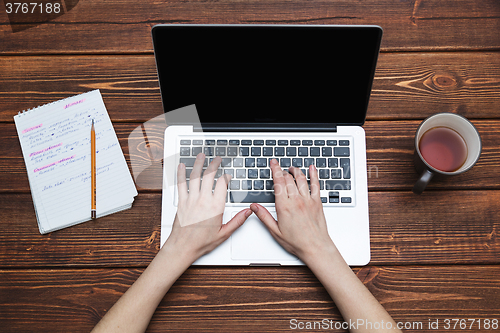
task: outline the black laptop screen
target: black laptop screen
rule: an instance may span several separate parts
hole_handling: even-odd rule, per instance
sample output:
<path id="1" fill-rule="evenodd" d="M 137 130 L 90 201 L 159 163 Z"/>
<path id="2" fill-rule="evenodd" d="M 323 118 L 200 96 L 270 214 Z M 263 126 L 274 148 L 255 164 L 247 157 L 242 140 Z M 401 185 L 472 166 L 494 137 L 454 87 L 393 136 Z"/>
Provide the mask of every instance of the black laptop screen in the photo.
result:
<path id="1" fill-rule="evenodd" d="M 241 123 L 248 124 L 271 123 L 303 123 L 364 124 L 381 38 L 381 29 L 377 27 L 299 26 L 265 26 L 231 25 L 225 26 L 161 25 L 153 28 L 153 40 L 163 103 L 166 112 L 195 103 L 201 123 Z"/>

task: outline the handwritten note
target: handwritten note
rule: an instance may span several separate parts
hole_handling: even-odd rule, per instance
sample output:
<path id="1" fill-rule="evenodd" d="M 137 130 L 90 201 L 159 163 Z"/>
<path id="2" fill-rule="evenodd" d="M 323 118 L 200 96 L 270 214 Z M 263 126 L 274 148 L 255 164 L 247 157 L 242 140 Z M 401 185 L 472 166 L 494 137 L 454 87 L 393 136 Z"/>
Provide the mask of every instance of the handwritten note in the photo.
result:
<path id="1" fill-rule="evenodd" d="M 137 192 L 116 135 L 99 90 L 95 90 L 90 92 L 48 104 L 20 114 L 14 117 L 27 171 L 39 227 L 42 234 L 82 222 L 90 220 L 91 194 L 90 128 L 93 118 L 96 130 L 97 192 L 97 218 L 125 209 L 130 208 Z"/>

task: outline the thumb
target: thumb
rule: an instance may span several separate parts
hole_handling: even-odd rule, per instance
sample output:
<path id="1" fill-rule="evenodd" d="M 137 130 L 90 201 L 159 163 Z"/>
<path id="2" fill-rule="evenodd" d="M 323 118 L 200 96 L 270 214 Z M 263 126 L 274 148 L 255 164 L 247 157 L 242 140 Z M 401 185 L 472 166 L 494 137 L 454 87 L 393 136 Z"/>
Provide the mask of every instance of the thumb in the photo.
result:
<path id="1" fill-rule="evenodd" d="M 281 233 L 279 229 L 277 221 L 274 218 L 266 208 L 256 203 L 252 203 L 254 204 L 251 204 L 250 208 L 271 232 L 277 235 L 281 235 Z"/>
<path id="2" fill-rule="evenodd" d="M 229 221 L 221 227 L 221 231 L 222 231 L 224 235 L 224 239 L 226 239 L 230 237 L 233 232 L 241 226 L 252 213 L 252 211 L 251 210 L 247 208 L 239 212 Z"/>

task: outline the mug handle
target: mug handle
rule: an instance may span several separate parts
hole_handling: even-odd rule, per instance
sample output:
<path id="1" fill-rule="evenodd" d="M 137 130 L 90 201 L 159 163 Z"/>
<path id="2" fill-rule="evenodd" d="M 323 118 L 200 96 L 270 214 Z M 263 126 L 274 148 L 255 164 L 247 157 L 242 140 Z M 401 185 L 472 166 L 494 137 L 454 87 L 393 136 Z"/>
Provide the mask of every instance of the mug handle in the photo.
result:
<path id="1" fill-rule="evenodd" d="M 422 174 L 419 179 L 415 184 L 413 188 L 413 193 L 417 194 L 421 194 L 424 190 L 434 175 L 430 170 L 426 169 Z"/>

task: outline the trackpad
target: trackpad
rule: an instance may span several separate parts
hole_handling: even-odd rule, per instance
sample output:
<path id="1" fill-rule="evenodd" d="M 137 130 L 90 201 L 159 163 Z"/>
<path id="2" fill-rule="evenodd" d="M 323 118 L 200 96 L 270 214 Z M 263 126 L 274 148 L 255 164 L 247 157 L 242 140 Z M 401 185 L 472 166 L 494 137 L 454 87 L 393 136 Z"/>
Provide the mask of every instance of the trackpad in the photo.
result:
<path id="1" fill-rule="evenodd" d="M 231 256 L 233 260 L 247 260 L 253 263 L 259 263 L 289 261 L 298 260 L 298 258 L 284 250 L 274 239 L 266 227 L 255 214 L 252 214 L 246 221 L 231 237 Z M 271 214 L 276 218 L 276 213 L 271 210 Z M 233 212 L 231 216 L 233 217 L 238 212 Z"/>

